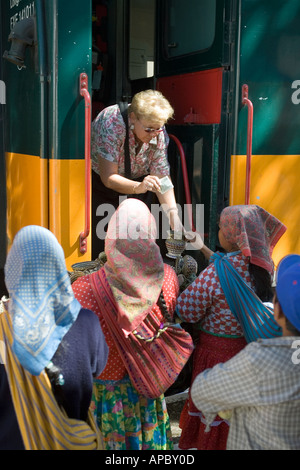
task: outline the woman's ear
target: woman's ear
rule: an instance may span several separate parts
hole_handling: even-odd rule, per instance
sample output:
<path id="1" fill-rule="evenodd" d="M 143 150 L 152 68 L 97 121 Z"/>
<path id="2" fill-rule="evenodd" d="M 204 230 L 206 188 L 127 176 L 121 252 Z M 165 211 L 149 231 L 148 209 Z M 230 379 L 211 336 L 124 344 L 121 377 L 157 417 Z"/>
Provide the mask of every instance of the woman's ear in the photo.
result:
<path id="1" fill-rule="evenodd" d="M 131 121 L 135 123 L 137 119 L 137 118 L 134 112 L 130 112 L 129 115 L 129 116 L 131 120 Z"/>

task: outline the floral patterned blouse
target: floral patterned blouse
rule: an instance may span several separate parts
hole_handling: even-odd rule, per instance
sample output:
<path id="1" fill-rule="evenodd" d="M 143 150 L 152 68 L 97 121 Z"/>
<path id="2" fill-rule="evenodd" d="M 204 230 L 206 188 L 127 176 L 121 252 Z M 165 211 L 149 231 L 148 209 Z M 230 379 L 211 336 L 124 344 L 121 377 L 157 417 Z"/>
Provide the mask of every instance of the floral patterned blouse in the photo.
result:
<path id="1" fill-rule="evenodd" d="M 98 160 L 99 156 L 113 162 L 118 164 L 118 173 L 123 176 L 125 175 L 124 160 L 124 145 L 126 133 L 125 125 L 118 105 L 114 105 L 106 108 L 100 112 L 92 124 L 91 143 L 91 149 L 92 169 L 99 175 Z M 137 155 L 135 148 L 135 137 L 129 125 L 129 142 L 131 166 L 132 178 L 137 178 L 149 174 L 160 175 L 164 176 L 169 175 L 169 164 L 167 158 L 167 150 L 169 138 L 165 130 L 152 139 L 149 144 L 144 143 Z"/>

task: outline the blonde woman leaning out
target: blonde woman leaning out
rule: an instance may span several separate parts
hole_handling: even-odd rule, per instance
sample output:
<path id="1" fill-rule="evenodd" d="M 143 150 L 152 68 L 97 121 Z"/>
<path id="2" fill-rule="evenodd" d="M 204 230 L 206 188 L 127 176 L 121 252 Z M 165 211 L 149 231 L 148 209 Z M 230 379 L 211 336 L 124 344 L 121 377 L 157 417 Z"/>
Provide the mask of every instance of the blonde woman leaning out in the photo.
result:
<path id="1" fill-rule="evenodd" d="M 136 94 L 133 98 L 131 104 L 123 110 L 117 104 L 108 107 L 101 111 L 92 124 L 92 142 L 91 146 L 92 160 L 93 204 L 92 212 L 93 216 L 93 238 L 92 255 L 95 259 L 103 249 L 107 222 L 112 213 L 106 215 L 107 204 L 116 209 L 120 201 L 120 196 L 126 196 L 140 199 L 150 208 L 154 193 L 169 217 L 172 228 L 181 227 L 176 208 L 176 202 L 170 175 L 170 170 L 167 155 L 169 139 L 164 125 L 172 118 L 174 111 L 168 100 L 159 92 L 151 89 Z"/>

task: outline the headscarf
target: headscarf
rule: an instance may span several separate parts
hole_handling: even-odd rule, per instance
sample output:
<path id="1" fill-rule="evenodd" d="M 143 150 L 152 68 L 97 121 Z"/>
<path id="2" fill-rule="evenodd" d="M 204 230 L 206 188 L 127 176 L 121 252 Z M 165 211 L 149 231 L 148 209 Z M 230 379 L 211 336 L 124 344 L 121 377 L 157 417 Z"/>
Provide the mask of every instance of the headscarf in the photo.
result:
<path id="1" fill-rule="evenodd" d="M 64 252 L 54 235 L 47 229 L 37 226 L 27 226 L 20 230 L 15 237 L 5 265 L 5 281 L 9 294 L 9 311 L 12 317 L 13 333 L 14 340 L 13 345 L 13 350 L 22 366 L 32 374 L 37 376 L 48 365 L 64 336 L 69 330 L 76 319 L 81 308 L 80 304 L 74 297 L 65 263 Z"/>
<path id="2" fill-rule="evenodd" d="M 155 220 L 146 205 L 138 199 L 130 198 L 122 202 L 110 220 L 105 241 L 105 250 L 107 261 L 103 268 L 118 308 L 118 321 L 125 334 L 130 334 L 145 318 L 157 301 L 163 284 L 164 274 L 164 264 L 156 239 L 157 230 Z"/>
<path id="3" fill-rule="evenodd" d="M 224 236 L 227 241 L 238 247 L 245 256 L 250 257 L 250 262 L 265 269 L 272 274 L 273 270 L 273 262 L 271 258 L 274 246 L 285 232 L 286 228 L 278 219 L 262 208 L 257 205 L 238 205 L 225 208 L 222 212 L 220 218 L 219 226 L 222 231 Z"/>

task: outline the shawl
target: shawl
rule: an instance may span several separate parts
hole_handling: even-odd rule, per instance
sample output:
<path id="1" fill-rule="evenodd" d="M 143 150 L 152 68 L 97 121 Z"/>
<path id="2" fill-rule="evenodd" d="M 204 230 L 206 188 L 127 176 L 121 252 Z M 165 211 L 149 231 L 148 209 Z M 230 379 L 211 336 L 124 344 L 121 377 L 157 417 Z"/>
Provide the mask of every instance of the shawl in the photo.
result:
<path id="1" fill-rule="evenodd" d="M 158 246 L 156 242 L 156 224 L 153 216 L 146 205 L 140 200 L 130 197 L 122 202 L 110 220 L 105 241 L 105 250 L 107 261 L 104 266 L 105 275 L 111 289 L 117 308 L 118 315 L 117 319 L 125 335 L 130 334 L 145 318 L 157 301 L 162 288 L 164 276 L 164 263 Z"/>
<path id="2" fill-rule="evenodd" d="M 245 256 L 250 257 L 250 262 L 265 269 L 271 274 L 273 271 L 273 262 L 271 257 L 274 247 L 286 230 L 286 227 L 275 217 L 262 208 L 256 205 L 237 205 L 225 208 L 222 212 L 220 218 L 219 226 L 223 233 L 227 241 L 237 246 Z"/>
<path id="3" fill-rule="evenodd" d="M 63 250 L 54 235 L 47 229 L 37 226 L 26 226 L 17 233 L 5 264 L 5 280 L 10 299 L 8 304 L 8 308 L 12 318 L 13 338 L 13 351 L 23 367 L 34 375 L 39 375 L 48 364 L 56 351 L 64 336 L 69 330 L 76 319 L 81 307 L 79 303 L 75 298 L 72 290 L 68 273 L 66 268 Z"/>
<path id="4" fill-rule="evenodd" d="M 11 318 L 3 302 L 1 302 L 0 311 L 0 344 L 3 344 L 5 353 L 3 359 L 8 378 L 12 398 L 20 430 L 24 444 L 26 450 L 103 450 L 102 434 L 97 426 L 91 411 L 89 409 L 87 422 L 68 418 L 65 412 L 59 407 L 52 391 L 48 377 L 43 370 L 39 376 L 31 375 L 20 363 L 12 350 L 13 332 Z"/>
<path id="5" fill-rule="evenodd" d="M 269 338 L 282 336 L 282 331 L 280 327 L 277 323 L 274 318 L 273 310 L 261 301 L 256 294 L 244 280 L 223 253 L 216 252 L 211 259 L 214 263 L 215 268 L 228 304 L 236 319 L 242 327 L 245 338 L 248 343 L 256 340 L 260 338 Z"/>
<path id="6" fill-rule="evenodd" d="M 105 275 L 104 268 L 89 275 L 89 280 L 97 303 L 101 309 L 101 313 L 120 356 L 127 370 L 132 384 L 141 396 L 153 399 L 159 397 L 174 383 L 193 352 L 194 347 L 191 335 L 179 325 L 172 323 L 175 301 L 162 310 L 164 320 L 153 310 L 141 323 L 133 333 L 126 336 L 117 319 L 117 307 L 110 287 Z M 175 271 L 169 265 L 166 269 L 171 270 L 173 273 L 177 294 L 179 286 Z"/>

